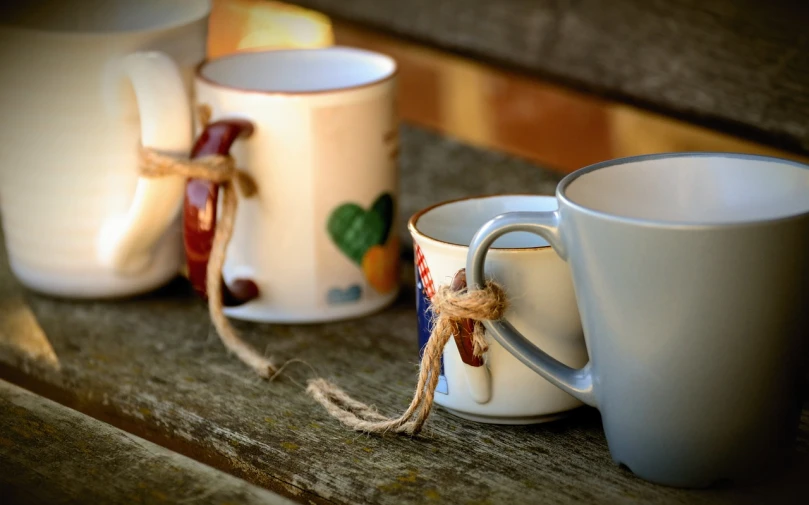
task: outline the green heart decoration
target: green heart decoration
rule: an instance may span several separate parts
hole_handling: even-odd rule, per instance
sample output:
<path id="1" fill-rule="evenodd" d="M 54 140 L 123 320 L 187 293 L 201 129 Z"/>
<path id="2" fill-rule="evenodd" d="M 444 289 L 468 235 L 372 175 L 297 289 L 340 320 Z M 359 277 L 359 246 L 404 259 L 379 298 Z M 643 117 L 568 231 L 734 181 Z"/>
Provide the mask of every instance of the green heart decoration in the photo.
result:
<path id="1" fill-rule="evenodd" d="M 390 194 L 384 193 L 372 204 L 371 209 L 367 211 L 355 203 L 344 203 L 333 210 L 328 220 L 327 229 L 332 240 L 344 254 L 358 265 L 362 265 L 362 260 L 367 251 L 373 246 L 385 243 L 391 230 L 393 219 L 393 200 Z"/>
<path id="2" fill-rule="evenodd" d="M 379 214 L 385 224 L 385 227 L 382 239 L 379 243 L 382 244 L 386 243 L 393 223 L 394 211 L 394 204 L 392 196 L 388 193 L 382 193 L 372 205 L 371 209 Z"/>

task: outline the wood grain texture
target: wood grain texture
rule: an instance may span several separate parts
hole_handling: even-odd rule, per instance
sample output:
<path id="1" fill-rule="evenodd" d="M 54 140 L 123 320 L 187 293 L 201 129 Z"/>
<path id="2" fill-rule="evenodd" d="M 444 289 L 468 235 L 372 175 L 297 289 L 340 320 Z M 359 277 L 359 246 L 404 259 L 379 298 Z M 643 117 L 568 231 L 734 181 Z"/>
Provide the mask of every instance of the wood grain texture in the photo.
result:
<path id="1" fill-rule="evenodd" d="M 760 2 L 753 0 L 575 0 L 507 0 L 495 2 L 484 0 L 351 0 L 291 0 L 296 4 L 315 9 L 339 20 L 351 22 L 594 93 L 795 152 L 809 152 L 809 62 L 809 39 L 805 29 L 809 16 L 809 2 L 786 0 Z"/>
<path id="2" fill-rule="evenodd" d="M 243 336 L 281 361 L 298 357 L 312 366 L 292 362 L 281 379 L 264 382 L 223 349 L 209 323 L 206 308 L 183 279 L 147 296 L 108 302 L 75 302 L 42 297 L 19 287 L 0 256 L 0 376 L 92 416 L 306 504 L 531 504 L 535 503 L 688 504 L 789 503 L 796 492 L 804 492 L 809 459 L 809 410 L 804 410 L 797 460 L 789 472 L 769 482 L 726 489 L 687 491 L 657 486 L 641 480 L 612 463 L 596 411 L 585 407 L 560 422 L 522 427 L 489 426 L 461 420 L 437 408 L 420 438 L 366 436 L 345 430 L 303 392 L 300 384 L 316 373 L 332 380 L 362 401 L 373 403 L 385 414 L 398 414 L 408 404 L 416 381 L 418 352 L 413 287 L 413 264 L 405 261 L 402 272 L 404 288 L 393 307 L 366 318 L 330 324 L 280 325 L 236 324 Z M 482 151 L 416 129 L 402 130 L 402 217 L 428 204 L 465 195 L 505 192 L 551 193 L 559 176 L 508 156 Z"/>
<path id="3" fill-rule="evenodd" d="M 0 498 L 4 504 L 41 504 L 56 505 L 98 503 L 110 504 L 167 503 L 182 503 L 193 505 L 237 503 L 241 504 L 292 505 L 291 501 L 70 409 L 6 382 L 0 380 Z"/>

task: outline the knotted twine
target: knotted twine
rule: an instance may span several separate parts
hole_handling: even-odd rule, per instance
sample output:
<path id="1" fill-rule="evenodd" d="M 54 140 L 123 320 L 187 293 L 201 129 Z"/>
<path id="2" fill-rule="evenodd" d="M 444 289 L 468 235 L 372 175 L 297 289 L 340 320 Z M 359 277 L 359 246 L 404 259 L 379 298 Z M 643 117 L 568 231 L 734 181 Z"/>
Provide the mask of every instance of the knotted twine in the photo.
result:
<path id="1" fill-rule="evenodd" d="M 501 319 L 507 307 L 507 299 L 502 288 L 494 281 L 487 281 L 482 289 L 470 291 L 466 288 L 457 291 L 448 286 L 439 287 L 432 300 L 432 331 L 422 355 L 416 390 L 408 409 L 397 418 L 389 418 L 381 414 L 373 407 L 353 399 L 336 385 L 322 378 L 309 379 L 306 389 L 307 393 L 323 406 L 330 415 L 352 430 L 370 433 L 394 433 L 416 435 L 421 431 L 432 409 L 444 347 L 453 336 L 461 333 L 461 321 L 472 320 L 475 326 L 471 335 L 474 356 L 481 358 L 489 348 L 485 340 L 482 321 Z M 261 354 L 243 340 L 224 314 L 221 278 L 227 249 L 232 235 L 238 205 L 237 184 L 246 198 L 256 194 L 256 186 L 247 174 L 237 169 L 234 159 L 228 155 L 208 155 L 191 160 L 178 158 L 143 147 L 140 151 L 140 174 L 146 177 L 178 176 L 205 180 L 219 185 L 222 192 L 222 204 L 221 215 L 217 223 L 206 273 L 206 287 L 210 317 L 224 346 L 264 379 L 273 379 L 281 372 L 270 359 Z M 202 106 L 198 111 L 203 127 L 210 118 L 210 110 Z"/>
<path id="2" fill-rule="evenodd" d="M 481 357 L 488 349 L 484 336 L 482 321 L 501 319 L 507 307 L 507 300 L 503 289 L 492 281 L 488 281 L 483 289 L 471 291 L 465 288 L 460 291 L 453 291 L 450 286 L 441 286 L 432 299 L 433 327 L 421 359 L 417 387 L 413 398 L 407 410 L 398 418 L 388 418 L 380 414 L 372 407 L 352 399 L 337 386 L 322 379 L 309 380 L 307 391 L 334 417 L 351 429 L 369 433 L 384 433 L 390 431 L 401 434 L 414 435 L 420 432 L 431 411 L 436 387 L 439 379 L 440 361 L 445 346 L 452 337 L 462 331 L 459 324 L 466 319 L 474 321 L 474 329 L 471 336 L 476 357 Z"/>
<path id="3" fill-rule="evenodd" d="M 225 260 L 226 250 L 232 236 L 238 204 L 236 185 L 247 198 L 253 196 L 257 190 L 256 185 L 247 174 L 237 169 L 234 159 L 228 155 L 209 155 L 196 158 L 192 160 L 178 158 L 143 147 L 140 150 L 140 175 L 147 177 L 180 176 L 187 178 L 203 179 L 219 185 L 222 193 L 222 203 L 221 216 L 217 222 L 206 272 L 206 288 L 210 316 L 219 336 L 225 347 L 264 378 L 270 378 L 277 370 L 272 360 L 259 353 L 243 340 L 224 315 L 221 277 Z M 204 127 L 210 119 L 210 110 L 203 106 L 198 111 L 200 121 Z"/>

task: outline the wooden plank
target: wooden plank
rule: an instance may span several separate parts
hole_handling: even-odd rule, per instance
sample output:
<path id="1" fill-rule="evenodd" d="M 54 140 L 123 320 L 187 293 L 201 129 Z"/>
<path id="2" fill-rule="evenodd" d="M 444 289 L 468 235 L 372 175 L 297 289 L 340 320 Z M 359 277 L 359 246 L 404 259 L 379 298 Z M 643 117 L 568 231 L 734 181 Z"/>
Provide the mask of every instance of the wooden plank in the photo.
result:
<path id="1" fill-rule="evenodd" d="M 100 503 L 111 504 L 158 503 L 219 504 L 226 503 L 280 505 L 294 505 L 289 500 L 120 430 L 6 382 L 0 380 L 0 496 L 5 504 L 59 504 Z"/>
<path id="2" fill-rule="evenodd" d="M 638 479 L 611 461 L 596 410 L 584 408 L 562 421 L 544 425 L 517 427 L 483 425 L 458 419 L 439 408 L 433 414 L 423 437 L 367 436 L 345 430 L 301 390 L 300 384 L 316 372 L 301 363 L 292 363 L 283 377 L 273 382 L 263 381 L 226 353 L 212 331 L 205 308 L 182 279 L 155 293 L 133 299 L 103 302 L 77 302 L 52 299 L 20 289 L 0 257 L 0 376 L 83 412 L 210 465 L 304 503 L 421 504 L 435 501 L 454 504 L 545 503 L 692 504 L 780 502 L 806 490 L 805 475 L 809 467 L 809 410 L 804 410 L 797 461 L 790 471 L 771 482 L 728 489 L 688 491 L 657 486 Z M 297 357 L 310 364 L 319 375 L 332 379 L 358 398 L 373 403 L 385 413 L 398 414 L 408 403 L 416 380 L 417 346 L 412 263 L 405 262 L 402 273 L 405 286 L 396 304 L 380 313 L 353 321 L 312 325 L 265 325 L 236 323 L 246 339 L 281 362 Z M 438 201 L 472 194 L 533 191 L 548 194 L 554 189 L 558 175 L 503 155 L 470 148 L 455 141 L 405 127 L 402 137 L 402 222 L 413 210 Z M 405 244 L 409 244 L 405 230 L 399 230 Z"/>
<path id="3" fill-rule="evenodd" d="M 769 2 L 720 0 L 580 0 L 573 2 L 518 0 L 489 1 L 485 0 L 412 0 L 405 2 L 394 0 L 291 0 L 295 4 L 318 10 L 338 20 L 371 28 L 603 96 L 795 152 L 809 152 L 809 59 L 809 38 L 805 34 L 809 2 L 779 0 Z"/>
<path id="4" fill-rule="evenodd" d="M 771 147 L 634 107 L 603 99 L 540 79 L 517 74 L 481 62 L 410 42 L 351 24 L 333 21 L 335 43 L 387 53 L 398 61 L 400 73 L 399 111 L 403 120 L 451 135 L 471 144 L 521 156 L 534 163 L 568 173 L 593 163 L 613 158 L 673 151 L 726 151 L 775 156 L 808 163 L 809 157 Z M 481 120 L 488 121 L 488 128 L 468 128 Z M 459 65 L 470 78 L 455 79 Z M 466 90 L 462 100 L 456 99 L 460 87 Z"/>

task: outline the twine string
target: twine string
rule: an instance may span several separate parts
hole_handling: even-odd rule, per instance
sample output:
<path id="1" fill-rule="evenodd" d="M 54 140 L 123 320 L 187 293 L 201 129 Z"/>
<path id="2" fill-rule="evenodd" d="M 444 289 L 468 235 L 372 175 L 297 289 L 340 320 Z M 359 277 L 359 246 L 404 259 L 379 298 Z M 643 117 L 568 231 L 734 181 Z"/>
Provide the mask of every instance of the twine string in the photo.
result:
<path id="1" fill-rule="evenodd" d="M 482 321 L 501 319 L 508 305 L 504 290 L 496 283 L 489 280 L 482 289 L 470 291 L 465 286 L 459 290 L 446 285 L 439 288 L 432 300 L 432 331 L 421 358 L 416 389 L 409 406 L 400 416 L 392 418 L 383 415 L 374 407 L 354 399 L 333 383 L 321 378 L 314 378 L 307 381 L 306 391 L 312 398 L 323 406 L 329 414 L 350 429 L 370 433 L 393 433 L 415 435 L 421 431 L 432 410 L 443 350 L 449 339 L 461 331 L 459 325 L 465 320 L 472 320 L 475 328 L 471 335 L 475 357 L 482 357 L 487 348 Z M 222 211 L 217 224 L 206 272 L 206 285 L 209 313 L 220 340 L 227 349 L 263 378 L 273 380 L 285 369 L 276 367 L 272 359 L 266 357 L 243 340 L 224 314 L 223 296 L 221 279 L 227 248 L 232 236 L 238 205 L 237 185 L 246 198 L 256 194 L 256 185 L 248 175 L 238 169 L 232 157 L 223 155 L 210 155 L 192 159 L 182 159 L 146 148 L 140 148 L 140 175 L 147 177 L 179 176 L 206 180 L 219 185 L 222 192 Z M 204 127 L 210 119 L 210 111 L 202 107 L 198 112 Z"/>

